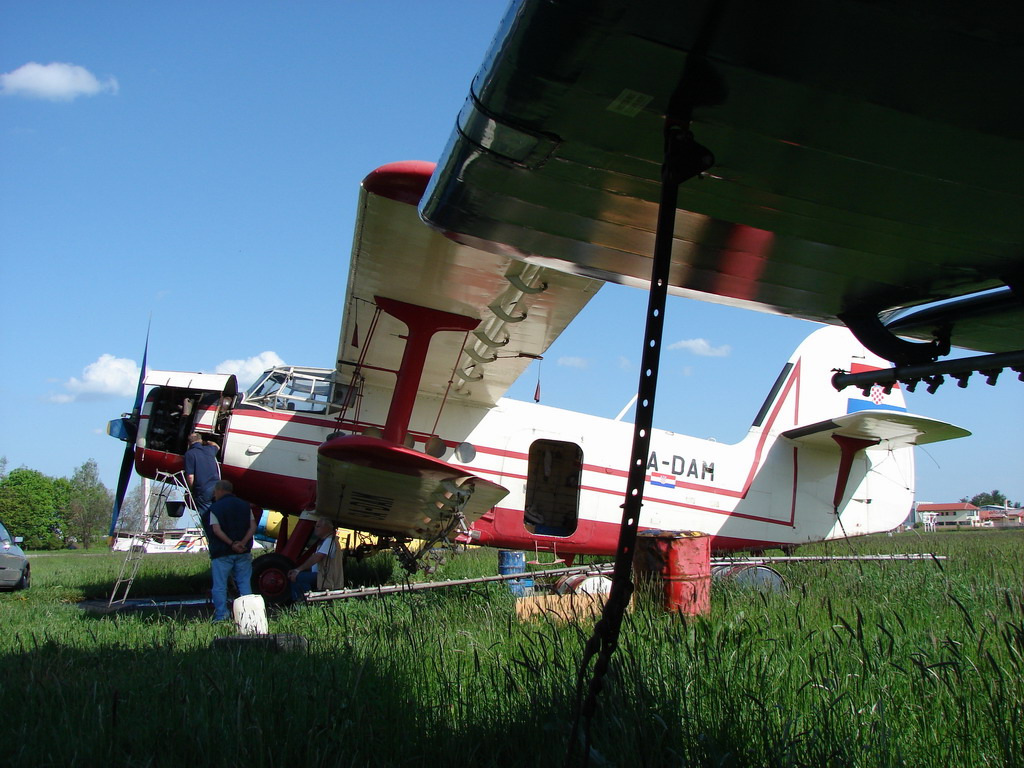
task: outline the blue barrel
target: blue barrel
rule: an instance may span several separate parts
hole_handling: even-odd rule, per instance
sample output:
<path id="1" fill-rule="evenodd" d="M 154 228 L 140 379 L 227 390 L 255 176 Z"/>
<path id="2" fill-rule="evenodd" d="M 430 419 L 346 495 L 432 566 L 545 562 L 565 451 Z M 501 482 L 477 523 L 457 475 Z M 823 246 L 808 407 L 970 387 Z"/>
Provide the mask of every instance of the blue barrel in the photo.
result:
<path id="1" fill-rule="evenodd" d="M 506 575 L 526 572 L 525 552 L 510 550 L 498 550 L 498 571 L 500 575 Z M 524 578 L 520 579 L 511 579 L 506 581 L 515 597 L 522 597 L 526 595 L 528 589 L 532 591 L 534 583 L 532 578 Z"/>

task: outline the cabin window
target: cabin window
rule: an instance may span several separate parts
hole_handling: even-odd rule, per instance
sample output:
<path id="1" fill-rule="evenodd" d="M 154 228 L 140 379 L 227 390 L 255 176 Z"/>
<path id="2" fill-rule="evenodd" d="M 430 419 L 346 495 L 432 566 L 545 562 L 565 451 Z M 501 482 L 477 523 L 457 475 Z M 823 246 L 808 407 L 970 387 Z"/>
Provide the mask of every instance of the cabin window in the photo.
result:
<path id="1" fill-rule="evenodd" d="M 284 410 L 291 410 L 309 413 L 325 413 L 329 402 L 332 383 L 331 379 L 319 378 L 298 373 L 294 373 L 288 376 L 277 393 L 277 408 Z"/>
<path id="2" fill-rule="evenodd" d="M 524 517 L 527 530 L 538 535 L 569 536 L 577 530 L 579 495 L 583 461 L 582 447 L 574 443 L 543 439 L 533 442 L 530 448 Z"/>

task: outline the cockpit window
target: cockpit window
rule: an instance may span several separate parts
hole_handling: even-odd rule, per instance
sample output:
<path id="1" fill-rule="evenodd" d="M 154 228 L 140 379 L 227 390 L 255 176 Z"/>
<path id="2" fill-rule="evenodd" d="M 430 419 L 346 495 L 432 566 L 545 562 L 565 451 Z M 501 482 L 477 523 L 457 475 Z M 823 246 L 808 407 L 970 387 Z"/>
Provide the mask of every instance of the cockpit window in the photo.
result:
<path id="1" fill-rule="evenodd" d="M 275 369 L 272 369 L 264 372 L 250 388 L 246 394 L 246 400 L 252 401 L 262 399 L 278 390 L 286 377 L 286 372 Z"/>
<path id="2" fill-rule="evenodd" d="M 286 410 L 293 410 L 316 413 L 325 413 L 330 399 L 332 381 L 328 379 L 318 379 L 294 373 L 285 380 L 277 395 Z"/>
<path id="3" fill-rule="evenodd" d="M 274 410 L 319 414 L 340 411 L 348 399 L 349 386 L 335 383 L 333 370 L 289 367 L 281 367 L 266 371 L 249 390 L 244 401 Z"/>

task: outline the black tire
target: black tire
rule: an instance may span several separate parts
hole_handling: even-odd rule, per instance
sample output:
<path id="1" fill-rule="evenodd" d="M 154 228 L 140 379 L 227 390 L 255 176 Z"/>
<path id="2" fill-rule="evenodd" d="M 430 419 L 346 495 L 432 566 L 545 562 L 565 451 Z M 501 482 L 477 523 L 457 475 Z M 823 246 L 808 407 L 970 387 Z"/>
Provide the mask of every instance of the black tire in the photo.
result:
<path id="1" fill-rule="evenodd" d="M 30 566 L 26 565 L 26 567 L 22 574 L 21 578 L 14 588 L 16 590 L 20 590 L 29 589 L 31 580 L 30 573 Z"/>
<path id="2" fill-rule="evenodd" d="M 292 561 L 282 555 L 275 553 L 263 554 L 254 560 L 252 567 L 252 580 L 251 585 L 254 592 L 263 596 L 267 604 L 274 605 L 284 605 L 291 602 L 291 585 L 288 579 L 288 571 L 294 567 Z"/>

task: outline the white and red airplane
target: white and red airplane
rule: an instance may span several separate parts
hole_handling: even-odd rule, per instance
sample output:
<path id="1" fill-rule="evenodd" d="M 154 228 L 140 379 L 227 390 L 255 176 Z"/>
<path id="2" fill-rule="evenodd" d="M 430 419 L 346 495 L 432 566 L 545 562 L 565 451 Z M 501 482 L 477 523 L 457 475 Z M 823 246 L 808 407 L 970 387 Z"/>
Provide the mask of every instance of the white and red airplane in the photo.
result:
<path id="1" fill-rule="evenodd" d="M 538 358 L 598 290 L 601 282 L 458 243 L 425 226 L 416 209 L 435 167 L 429 163 L 405 162 L 377 168 L 362 185 L 337 363 L 334 368 L 279 367 L 267 371 L 246 393 L 239 393 L 234 375 L 149 371 L 144 383 L 152 388 L 136 409 L 111 431 L 127 437 L 126 466 L 144 476 L 181 470 L 190 432 L 215 434 L 222 446 L 222 473 L 255 506 L 294 515 L 313 511 L 404 551 L 409 563 L 440 540 L 552 553 L 567 559 L 580 553 L 614 554 L 630 455 L 631 424 L 502 397 L 531 360 Z M 886 361 L 865 349 L 845 328 L 829 326 L 812 332 L 785 365 L 743 440 L 731 445 L 656 430 L 652 433 L 640 527 L 706 531 L 716 551 L 770 548 L 889 530 L 907 518 L 914 495 L 913 446 L 970 434 L 959 427 L 907 413 L 900 387 L 837 390 L 829 383 L 835 369 L 851 372 L 889 367 Z M 259 590 L 271 600 L 287 596 L 286 572 L 303 552 L 313 523 L 305 519 L 280 533 L 275 553 L 258 557 L 253 574 Z"/>

